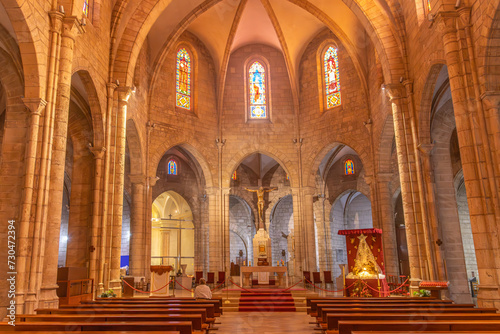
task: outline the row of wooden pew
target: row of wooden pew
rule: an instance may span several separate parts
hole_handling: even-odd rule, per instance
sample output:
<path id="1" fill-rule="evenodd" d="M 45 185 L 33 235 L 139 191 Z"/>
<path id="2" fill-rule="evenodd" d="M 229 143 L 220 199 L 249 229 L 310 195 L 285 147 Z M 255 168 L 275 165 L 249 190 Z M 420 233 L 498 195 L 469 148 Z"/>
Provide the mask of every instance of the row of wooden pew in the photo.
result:
<path id="1" fill-rule="evenodd" d="M 83 302 L 79 305 L 63 306 L 57 309 L 38 309 L 35 315 L 17 315 L 15 328 L 5 323 L 0 323 L 0 331 L 28 332 L 32 334 L 67 332 L 75 331 L 81 333 L 91 332 L 95 333 L 120 334 L 132 333 L 137 334 L 155 331 L 160 331 L 166 334 L 199 334 L 206 333 L 212 328 L 217 318 L 221 316 L 222 312 L 220 299 L 198 300 L 191 298 L 115 298 L 111 299 L 101 299 Z"/>
<path id="2" fill-rule="evenodd" d="M 489 333 L 500 333 L 500 316 L 495 308 L 477 308 L 472 304 L 456 304 L 449 300 L 441 300 L 430 298 L 397 297 L 383 298 L 314 298 L 307 298 L 308 313 L 315 318 L 318 327 L 328 334 L 360 334 L 405 333 L 424 332 L 428 334 L 435 332 L 452 334 L 457 331 L 461 333 L 467 332 L 484 334 Z"/>

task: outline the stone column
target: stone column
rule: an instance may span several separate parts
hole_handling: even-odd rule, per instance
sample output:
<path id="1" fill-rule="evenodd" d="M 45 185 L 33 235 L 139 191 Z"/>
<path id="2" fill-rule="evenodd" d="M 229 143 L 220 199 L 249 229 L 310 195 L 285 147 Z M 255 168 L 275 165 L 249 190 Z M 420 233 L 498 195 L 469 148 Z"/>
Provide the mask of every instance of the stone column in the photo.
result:
<path id="1" fill-rule="evenodd" d="M 131 222 L 130 257 L 130 269 L 129 271 L 131 276 L 144 276 L 146 268 L 145 261 L 145 247 L 146 243 L 145 236 L 145 227 L 146 219 L 144 216 L 145 211 L 144 209 L 145 205 L 144 201 L 145 197 L 145 190 L 146 176 L 141 174 L 136 175 L 130 175 L 129 177 L 132 184 Z"/>
<path id="2" fill-rule="evenodd" d="M 124 183 L 125 160 L 126 138 L 126 124 L 128 101 L 130 97 L 131 91 L 130 87 L 117 88 L 118 94 L 118 101 L 117 120 L 115 132 L 116 139 L 115 142 L 115 157 L 114 180 L 114 197 L 112 221 L 111 252 L 110 268 L 109 287 L 117 292 L 121 292 L 120 272 L 121 250 L 122 224 L 123 201 Z"/>
<path id="3" fill-rule="evenodd" d="M 220 207 L 218 195 L 219 189 L 214 187 L 210 187 L 212 188 L 207 188 L 208 206 L 208 213 L 209 219 L 208 223 L 209 227 L 209 267 L 207 270 L 213 271 L 220 267 L 222 263 L 221 255 L 222 253 L 222 239 L 220 225 L 220 220 L 216 219 L 218 218 L 217 212 L 218 212 L 217 208 Z"/>
<path id="4" fill-rule="evenodd" d="M 43 271 L 39 302 L 38 308 L 53 308 L 58 306 L 58 298 L 56 293 L 59 244 L 61 216 L 61 210 L 63 198 L 64 178 L 70 97 L 73 55 L 76 35 L 84 31 L 76 17 L 66 17 L 64 23 L 61 43 L 59 73 L 59 81 L 54 123 L 53 141 L 50 174 L 50 200 L 48 201 L 47 220 L 46 226 L 40 229 L 45 236 L 40 238 L 40 243 L 45 245 L 44 255 L 39 254 L 40 260 L 37 264 L 32 263 L 33 268 Z"/>
<path id="5" fill-rule="evenodd" d="M 306 266 L 307 270 L 312 271 L 318 271 L 316 257 L 316 247 L 315 226 L 315 222 L 313 206 L 313 199 L 316 189 L 312 187 L 304 187 L 303 190 L 303 214 L 304 220 L 303 225 L 306 233 L 305 240 L 306 244 L 304 245 L 307 251 L 306 256 Z"/>
<path id="6" fill-rule="evenodd" d="M 389 184 L 392 179 L 393 175 L 392 173 L 378 173 L 376 177 L 376 184 L 379 195 L 378 209 L 380 213 L 381 221 L 379 226 L 383 231 L 383 239 L 384 261 L 385 268 L 388 275 L 399 275 L 399 262 L 397 250 L 395 223 L 394 220 L 394 209 L 392 203 L 392 199 L 389 187 Z"/>
<path id="7" fill-rule="evenodd" d="M 409 142 L 412 138 L 406 134 L 405 121 L 402 108 L 403 106 L 404 86 L 396 84 L 385 85 L 385 90 L 391 102 L 392 106 L 399 171 L 404 212 L 405 221 L 407 226 L 406 233 L 410 266 L 410 273 L 415 286 L 419 280 L 428 278 L 426 262 L 427 256 L 421 240 L 425 237 L 422 233 L 422 223 L 419 219 L 420 215 L 417 196 L 415 190 L 417 183 L 414 170 L 411 165 L 416 163 L 411 160 L 410 150 L 411 151 Z"/>
<path id="8" fill-rule="evenodd" d="M 480 285 L 478 297 L 478 305 L 482 307 L 500 307 L 500 244 L 498 236 L 498 228 L 495 215 L 500 214 L 495 209 L 495 205 L 489 179 L 488 170 L 484 160 L 485 149 L 478 132 L 488 129 L 477 129 L 477 113 L 468 96 L 467 89 L 464 85 L 465 79 L 463 56 L 458 37 L 457 23 L 459 13 L 454 12 L 439 12 L 436 19 L 442 34 L 445 57 L 448 69 L 459 144 L 469 207 L 469 212 L 471 220 L 471 226 L 475 243 Z"/>
<path id="9" fill-rule="evenodd" d="M 94 157 L 94 178 L 93 201 L 91 235 L 91 240 L 89 252 L 90 252 L 89 277 L 94 279 L 94 291 L 97 292 L 98 279 L 97 270 L 98 270 L 97 261 L 99 238 L 102 234 L 101 225 L 102 213 L 101 209 L 102 187 L 101 189 L 103 173 L 103 162 L 106 149 L 103 147 L 99 148 L 90 148 L 91 151 Z"/>
<path id="10" fill-rule="evenodd" d="M 230 266 L 230 242 L 229 219 L 229 198 L 230 188 L 222 188 L 223 209 L 221 222 L 223 246 L 222 253 L 222 266 L 218 270 L 226 272 L 226 277 L 228 277 Z"/>
<path id="11" fill-rule="evenodd" d="M 38 136 L 40 124 L 40 116 L 47 103 L 44 99 L 30 99 L 24 98 L 23 102 L 31 113 L 30 122 L 30 127 L 27 140 L 25 159 L 24 185 L 23 188 L 21 213 L 17 238 L 18 255 L 17 260 L 18 281 L 17 286 L 17 299 L 18 307 L 22 308 L 24 301 L 24 295 L 27 283 L 28 269 L 25 265 L 28 261 L 29 246 L 31 242 L 29 239 L 29 227 L 31 216 L 34 186 L 35 168 L 37 153 Z"/>
<path id="12" fill-rule="evenodd" d="M 486 119 L 486 123 L 488 127 L 489 143 L 492 147 L 491 148 L 496 175 L 497 187 L 500 187 L 500 92 L 485 92 L 481 97 L 484 107 Z"/>

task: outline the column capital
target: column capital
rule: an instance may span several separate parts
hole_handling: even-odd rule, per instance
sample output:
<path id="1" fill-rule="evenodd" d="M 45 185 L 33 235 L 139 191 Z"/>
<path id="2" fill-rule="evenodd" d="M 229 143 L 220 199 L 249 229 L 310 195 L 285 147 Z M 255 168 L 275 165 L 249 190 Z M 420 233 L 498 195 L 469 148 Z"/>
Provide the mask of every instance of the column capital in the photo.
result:
<path id="1" fill-rule="evenodd" d="M 402 99 L 404 96 L 405 87 L 401 84 L 387 84 L 383 86 L 383 87 L 387 96 L 390 100 L 392 102 L 396 100 Z"/>
<path id="2" fill-rule="evenodd" d="M 405 87 L 406 91 L 408 94 L 412 94 L 413 92 L 413 80 L 407 79 L 402 82 L 402 85 Z"/>
<path id="3" fill-rule="evenodd" d="M 118 93 L 118 101 L 121 102 L 128 103 L 128 101 L 132 93 L 132 88 L 130 87 L 117 87 L 116 90 Z"/>
<path id="4" fill-rule="evenodd" d="M 106 153 L 106 148 L 104 147 L 94 147 L 90 146 L 89 148 L 90 152 L 94 155 L 94 159 L 97 160 L 102 160 L 104 157 L 105 151 Z"/>
<path id="5" fill-rule="evenodd" d="M 481 99 L 483 102 L 487 110 L 492 109 L 499 109 L 500 107 L 500 93 L 495 91 L 488 91 L 481 95 Z"/>
<path id="6" fill-rule="evenodd" d="M 440 30 L 443 34 L 444 35 L 451 33 L 455 33 L 457 29 L 456 24 L 459 17 L 459 15 L 457 11 L 440 11 L 436 14 L 435 18 L 435 22 L 437 23 Z"/>
<path id="7" fill-rule="evenodd" d="M 51 24 L 50 28 L 51 32 L 55 32 L 60 34 L 62 31 L 62 26 L 64 18 L 64 14 L 59 11 L 50 11 L 48 12 L 50 19 Z"/>
<path id="8" fill-rule="evenodd" d="M 74 41 L 77 36 L 77 35 L 85 33 L 85 29 L 82 25 L 80 20 L 75 16 L 68 16 L 63 19 L 63 29 L 62 31 L 63 37 L 67 37 L 72 39 Z"/>
<path id="9" fill-rule="evenodd" d="M 152 177 L 149 177 L 149 184 L 151 187 L 155 186 L 157 182 L 160 178 L 156 176 Z"/>
<path id="10" fill-rule="evenodd" d="M 457 11 L 459 15 L 461 21 L 464 26 L 469 27 L 471 26 L 471 13 L 472 9 L 473 8 L 464 6 L 457 9 Z"/>
<path id="11" fill-rule="evenodd" d="M 418 145 L 419 152 L 420 151 L 427 156 L 429 156 L 435 145 L 431 143 L 426 144 L 422 144 L 422 143 Z"/>
<path id="12" fill-rule="evenodd" d="M 314 196 L 316 194 L 317 190 L 315 187 L 302 187 L 302 192 L 303 190 L 304 195 Z"/>
<path id="13" fill-rule="evenodd" d="M 45 107 L 47 103 L 48 102 L 41 98 L 22 98 L 22 100 L 25 105 L 30 112 L 31 110 L 31 114 L 34 115 L 40 116 L 42 111 Z"/>
<path id="14" fill-rule="evenodd" d="M 137 184 L 140 185 L 145 185 L 147 179 L 146 175 L 142 174 L 130 174 L 129 177 L 130 180 L 133 185 Z"/>

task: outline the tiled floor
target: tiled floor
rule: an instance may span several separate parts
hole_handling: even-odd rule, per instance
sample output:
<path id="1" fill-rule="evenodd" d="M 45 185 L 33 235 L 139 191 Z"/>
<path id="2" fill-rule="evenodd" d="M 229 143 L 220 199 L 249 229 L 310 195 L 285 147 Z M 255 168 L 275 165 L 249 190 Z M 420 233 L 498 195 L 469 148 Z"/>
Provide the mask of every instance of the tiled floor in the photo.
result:
<path id="1" fill-rule="evenodd" d="M 232 334 L 241 333 L 245 334 L 249 333 L 268 334 L 314 333 L 314 325 L 308 323 L 314 319 L 303 312 L 269 313 L 248 312 L 226 312 L 219 320 L 221 324 L 216 325 L 220 330 L 209 332 L 216 334 Z"/>

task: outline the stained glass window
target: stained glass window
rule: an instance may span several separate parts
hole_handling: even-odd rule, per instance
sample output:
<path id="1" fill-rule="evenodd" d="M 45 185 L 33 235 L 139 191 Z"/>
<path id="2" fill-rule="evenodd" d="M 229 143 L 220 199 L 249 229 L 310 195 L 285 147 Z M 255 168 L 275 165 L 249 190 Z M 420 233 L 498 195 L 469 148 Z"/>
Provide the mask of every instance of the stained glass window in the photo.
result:
<path id="1" fill-rule="evenodd" d="M 170 160 L 168 163 L 168 174 L 171 175 L 177 175 L 178 173 L 178 169 L 177 162 L 174 160 Z"/>
<path id="2" fill-rule="evenodd" d="M 83 7 L 83 14 L 88 17 L 89 15 L 89 0 L 84 0 Z"/>
<path id="3" fill-rule="evenodd" d="M 286 180 L 289 181 L 290 180 L 289 175 L 290 174 L 286 174 Z"/>
<path id="4" fill-rule="evenodd" d="M 177 64 L 176 87 L 176 105 L 181 108 L 187 109 L 191 109 L 191 58 L 188 52 L 185 48 L 181 48 L 177 54 Z"/>
<path id="5" fill-rule="evenodd" d="M 326 105 L 327 109 L 329 109 L 341 105 L 340 79 L 339 74 L 338 58 L 337 49 L 332 46 L 326 50 L 324 57 L 325 88 L 326 101 Z"/>
<path id="6" fill-rule="evenodd" d="M 232 180 L 237 180 L 237 171 L 234 171 L 233 175 L 232 176 Z"/>
<path id="7" fill-rule="evenodd" d="M 354 175 L 355 173 L 354 164 L 353 160 L 349 159 L 345 161 L 345 175 Z"/>
<path id="8" fill-rule="evenodd" d="M 431 0 L 426 0 L 427 2 L 428 11 L 431 12 L 432 8 L 431 4 Z"/>
<path id="9" fill-rule="evenodd" d="M 249 101 L 250 109 L 250 117 L 253 119 L 263 119 L 267 118 L 266 95 L 266 75 L 264 66 L 260 62 L 256 61 L 250 66 L 249 73 L 249 89 L 250 103 Z"/>

